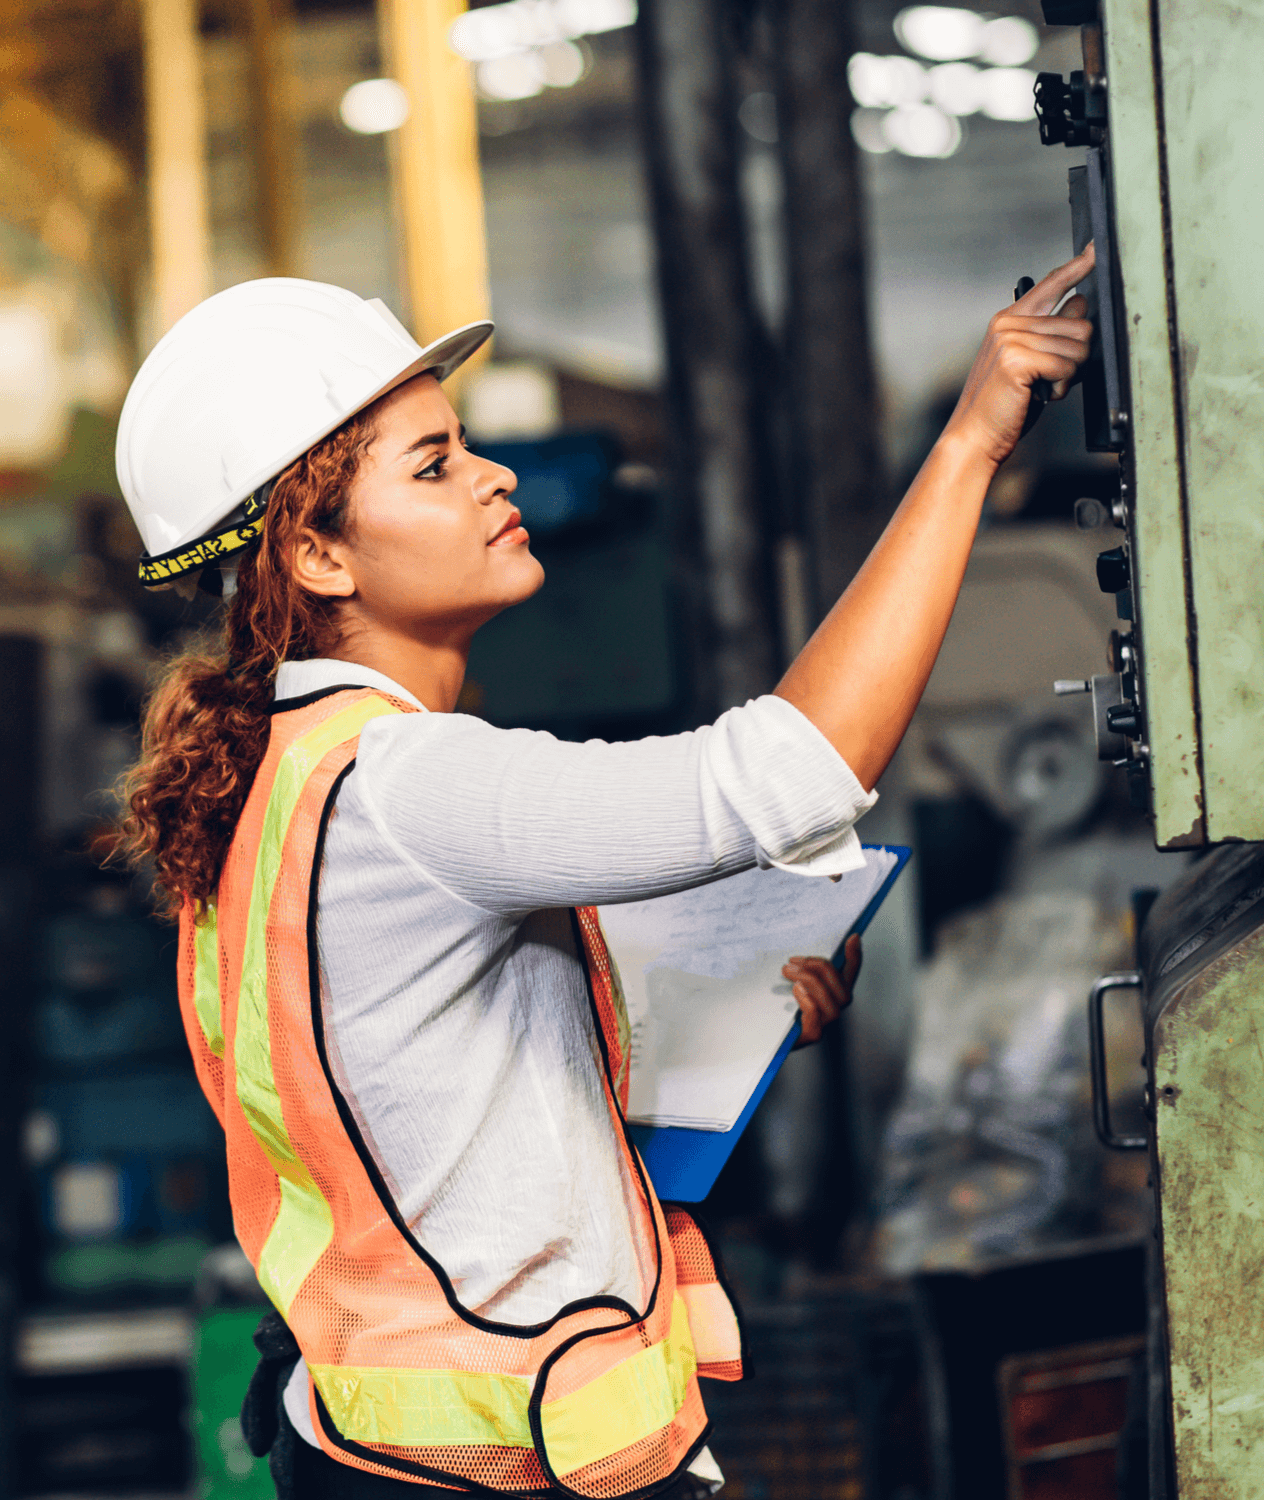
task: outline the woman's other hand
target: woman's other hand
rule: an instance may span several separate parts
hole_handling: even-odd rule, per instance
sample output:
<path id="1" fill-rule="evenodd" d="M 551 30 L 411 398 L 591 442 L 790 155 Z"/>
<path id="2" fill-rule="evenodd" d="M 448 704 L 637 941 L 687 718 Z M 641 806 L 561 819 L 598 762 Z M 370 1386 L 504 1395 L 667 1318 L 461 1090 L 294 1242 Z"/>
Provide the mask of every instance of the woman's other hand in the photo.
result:
<path id="1" fill-rule="evenodd" d="M 838 1017 L 842 1010 L 852 1002 L 853 987 L 860 970 L 863 959 L 860 936 L 854 935 L 845 942 L 844 967 L 841 973 L 829 959 L 821 957 L 793 957 L 783 966 L 782 975 L 792 982 L 793 995 L 801 1011 L 801 1034 L 796 1046 L 810 1045 L 820 1040 L 824 1027 Z"/>
<path id="2" fill-rule="evenodd" d="M 1084 316 L 1088 306 L 1082 296 L 1071 297 L 1055 316 L 1054 310 L 1069 290 L 1084 280 L 1096 262 L 1092 243 L 1080 255 L 1048 274 L 1020 299 L 993 317 L 946 432 L 959 434 L 995 464 L 1009 456 L 1022 433 L 1035 380 L 1044 378 L 1052 385 L 1052 400 L 1064 398 L 1078 369 L 1088 355 L 1093 326 Z"/>

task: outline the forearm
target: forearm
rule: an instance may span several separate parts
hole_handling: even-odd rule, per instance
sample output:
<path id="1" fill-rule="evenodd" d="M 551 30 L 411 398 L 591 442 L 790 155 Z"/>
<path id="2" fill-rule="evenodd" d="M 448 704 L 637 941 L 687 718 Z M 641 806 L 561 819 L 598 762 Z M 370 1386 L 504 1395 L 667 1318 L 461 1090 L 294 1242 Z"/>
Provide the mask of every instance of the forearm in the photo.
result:
<path id="1" fill-rule="evenodd" d="M 896 750 L 929 679 L 957 599 L 987 490 L 997 465 L 984 451 L 950 429 L 938 442 L 862 568 L 774 690 L 808 717 L 846 760 L 866 789 L 872 788 Z"/>
<path id="2" fill-rule="evenodd" d="M 1094 268 L 1092 245 L 993 318 L 950 422 L 866 563 L 788 671 L 775 692 L 796 706 L 828 739 L 867 789 L 871 789 L 897 748 L 929 679 L 956 603 L 986 492 L 996 469 L 1020 439 L 1036 379 L 1051 381 L 1053 399 L 1061 399 L 1088 352 L 1092 326 L 1084 319 L 1085 299 L 1074 296 L 1053 316 L 1062 298 Z"/>

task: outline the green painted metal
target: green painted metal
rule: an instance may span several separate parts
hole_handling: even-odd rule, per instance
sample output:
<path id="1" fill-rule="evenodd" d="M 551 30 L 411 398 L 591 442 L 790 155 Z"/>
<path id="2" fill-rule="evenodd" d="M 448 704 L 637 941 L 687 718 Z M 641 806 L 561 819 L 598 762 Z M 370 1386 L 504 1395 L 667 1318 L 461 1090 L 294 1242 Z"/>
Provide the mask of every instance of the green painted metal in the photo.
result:
<path id="1" fill-rule="evenodd" d="M 1194 699 L 1193 638 L 1188 612 L 1185 569 L 1185 526 L 1175 413 L 1176 397 L 1170 344 L 1160 148 L 1149 0 L 1106 0 L 1104 21 L 1116 238 L 1123 285 L 1128 352 L 1133 483 L 1132 558 L 1144 674 L 1143 693 L 1150 750 L 1149 768 L 1156 844 L 1170 848 L 1204 844 L 1203 791 Z"/>
<path id="2" fill-rule="evenodd" d="M 1191 578 L 1198 639 L 1197 667 L 1209 840 L 1264 839 L 1264 521 L 1264 108 L 1259 65 L 1264 52 L 1264 8 L 1259 4 L 1158 0 L 1174 310 L 1186 472 Z"/>
<path id="3" fill-rule="evenodd" d="M 201 1500 L 275 1500 L 275 1490 L 266 1459 L 255 1459 L 246 1446 L 239 1419 L 242 1403 L 258 1357 L 251 1339 L 263 1309 L 256 1305 L 247 1307 L 213 1308 L 202 1314 L 196 1324 L 192 1376 L 192 1422 L 198 1473 L 197 1492 Z"/>
<path id="4" fill-rule="evenodd" d="M 1264 1500 L 1264 1004 L 1264 928 L 1230 945 L 1167 1003 L 1154 1028 L 1152 1050 L 1174 1436 L 1179 1500 Z"/>

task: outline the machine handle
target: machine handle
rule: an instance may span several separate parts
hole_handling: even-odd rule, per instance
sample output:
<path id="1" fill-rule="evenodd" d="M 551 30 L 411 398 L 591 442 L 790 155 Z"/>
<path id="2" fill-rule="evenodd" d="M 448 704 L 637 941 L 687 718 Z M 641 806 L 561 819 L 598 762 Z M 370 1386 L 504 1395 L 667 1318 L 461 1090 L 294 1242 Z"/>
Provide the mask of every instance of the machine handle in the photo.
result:
<path id="1" fill-rule="evenodd" d="M 1146 1136 L 1117 1136 L 1111 1125 L 1104 1030 L 1104 998 L 1107 992 L 1118 989 L 1141 990 L 1143 981 L 1140 973 L 1133 971 L 1106 975 L 1100 978 L 1093 985 L 1088 998 L 1088 1015 L 1094 1127 L 1099 1140 L 1108 1148 L 1119 1150 L 1145 1150 L 1149 1144 Z"/>

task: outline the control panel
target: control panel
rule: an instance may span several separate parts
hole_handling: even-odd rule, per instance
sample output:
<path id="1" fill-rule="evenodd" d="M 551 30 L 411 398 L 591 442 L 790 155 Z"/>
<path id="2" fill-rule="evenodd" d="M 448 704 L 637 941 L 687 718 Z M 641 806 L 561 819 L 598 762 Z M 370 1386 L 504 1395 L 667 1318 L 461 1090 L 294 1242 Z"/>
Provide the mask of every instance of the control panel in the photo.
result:
<path id="1" fill-rule="evenodd" d="M 1073 249 L 1095 241 L 1098 267 L 1084 287 L 1096 333 L 1081 379 L 1086 449 L 1118 455 L 1118 495 L 1108 514 L 1121 534 L 1098 558 L 1097 581 L 1115 600 L 1119 623 L 1107 646 L 1107 671 L 1087 682 L 1059 682 L 1056 691 L 1092 693 L 1100 756 L 1122 768 L 1135 801 L 1149 810 L 1160 848 L 1264 838 L 1264 274 L 1264 97 L 1254 76 L 1264 25 L 1254 11 L 1149 4 L 1149 0 L 1043 0 L 1047 23 L 1080 27 L 1083 67 L 1066 77 L 1042 72 L 1036 84 L 1036 114 L 1043 143 L 1073 152 L 1068 184 Z"/>

